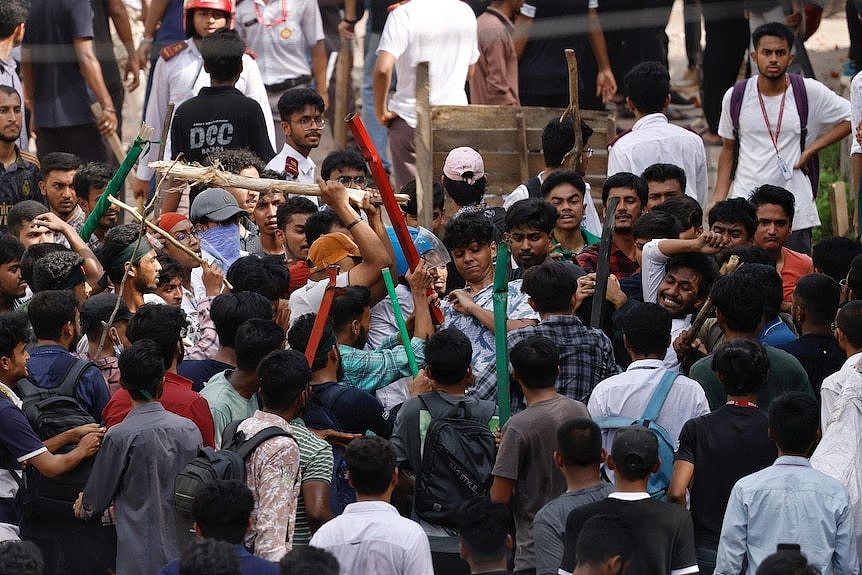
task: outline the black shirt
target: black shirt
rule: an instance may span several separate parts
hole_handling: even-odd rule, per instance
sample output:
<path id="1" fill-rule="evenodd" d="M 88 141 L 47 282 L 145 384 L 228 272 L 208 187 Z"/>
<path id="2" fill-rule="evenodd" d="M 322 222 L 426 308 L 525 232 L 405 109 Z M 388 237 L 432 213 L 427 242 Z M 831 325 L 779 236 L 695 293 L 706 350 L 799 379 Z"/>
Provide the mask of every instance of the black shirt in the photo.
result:
<path id="1" fill-rule="evenodd" d="M 311 385 L 312 396 L 316 403 L 323 405 L 335 419 L 335 423 L 338 431 L 363 434 L 370 431 L 379 436 L 386 438 L 390 437 L 392 429 L 392 423 L 385 418 L 383 406 L 372 394 L 350 386 L 333 382 Z M 315 428 L 315 422 L 306 417 L 306 424 L 311 428 Z"/>
<path id="2" fill-rule="evenodd" d="M 200 392 L 203 388 L 205 383 L 214 375 L 236 367 L 213 359 L 205 359 L 203 360 L 187 360 L 180 362 L 177 368 L 177 373 L 193 382 L 193 391 Z"/>
<path id="3" fill-rule="evenodd" d="M 202 163 L 209 154 L 223 150 L 248 148 L 266 164 L 275 155 L 268 136 L 266 121 L 260 106 L 255 100 L 247 97 L 234 87 L 230 86 L 202 87 L 197 96 L 186 101 L 177 108 L 170 131 L 171 150 L 174 157 L 181 151 L 184 155 L 184 161 Z"/>
<path id="4" fill-rule="evenodd" d="M 649 498 L 632 501 L 617 499 L 612 495 L 606 499 L 574 509 L 568 516 L 564 540 L 565 550 L 560 570 L 574 573 L 576 562 L 575 552 L 578 536 L 583 525 L 589 518 L 598 515 L 617 515 L 631 526 L 636 543 L 628 570 L 628 575 L 654 575 L 697 565 L 691 516 L 683 507 Z"/>
<path id="5" fill-rule="evenodd" d="M 807 334 L 791 342 L 778 346 L 781 349 L 789 353 L 798 359 L 807 373 L 815 394 L 819 401 L 822 382 L 826 377 L 840 370 L 847 358 L 835 339 L 832 335 L 821 335 Z"/>
<path id="6" fill-rule="evenodd" d="M 717 545 L 727 504 L 732 487 L 740 478 L 772 465 L 777 455 L 776 447 L 768 437 L 768 416 L 765 412 L 755 408 L 726 405 L 711 413 L 692 419 L 685 424 L 680 434 L 676 459 L 694 464 L 695 471 L 691 489 L 691 507 L 696 541 L 700 544 Z"/>

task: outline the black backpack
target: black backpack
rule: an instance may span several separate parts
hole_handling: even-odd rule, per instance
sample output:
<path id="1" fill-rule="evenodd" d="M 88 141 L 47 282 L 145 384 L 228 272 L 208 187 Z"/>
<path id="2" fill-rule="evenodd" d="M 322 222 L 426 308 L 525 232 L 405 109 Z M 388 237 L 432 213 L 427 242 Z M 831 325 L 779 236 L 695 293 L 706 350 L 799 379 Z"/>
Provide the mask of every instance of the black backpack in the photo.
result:
<path id="1" fill-rule="evenodd" d="M 197 456 L 190 461 L 176 477 L 174 487 L 174 507 L 183 517 L 191 517 L 193 504 L 197 493 L 202 487 L 217 480 L 234 480 L 246 483 L 246 461 L 252 452 L 264 442 L 275 437 L 288 437 L 295 440 L 290 433 L 276 426 L 266 427 L 246 440 L 244 432 L 237 430 L 241 420 L 230 422 L 222 434 L 222 449 L 218 450 L 208 447 L 199 448 Z"/>
<path id="2" fill-rule="evenodd" d="M 487 424 L 472 419 L 470 409 L 462 399 L 452 411 L 451 405 L 434 392 L 418 396 L 420 400 L 432 417 L 424 442 L 422 460 L 416 479 L 414 508 L 417 515 L 428 522 L 446 527 L 457 527 L 457 513 L 462 504 L 469 499 L 488 493 L 496 454 L 494 437 Z M 448 415 L 439 417 L 434 414 L 445 413 L 448 409 Z"/>
<path id="3" fill-rule="evenodd" d="M 83 371 L 95 364 L 86 360 L 72 358 L 60 385 L 52 389 L 41 388 L 27 378 L 20 379 L 16 384 L 16 391 L 23 401 L 22 410 L 36 434 L 43 441 L 81 425 L 97 423 L 91 414 L 81 407 L 74 393 Z M 41 475 L 32 465 L 25 468 L 25 488 L 22 499 L 25 517 L 39 522 L 62 521 L 75 521 L 71 506 L 83 490 L 92 469 L 94 458 L 86 458 L 71 471 L 52 478 Z M 74 449 L 77 444 L 68 444 L 57 450 L 55 454 L 64 454 Z"/>

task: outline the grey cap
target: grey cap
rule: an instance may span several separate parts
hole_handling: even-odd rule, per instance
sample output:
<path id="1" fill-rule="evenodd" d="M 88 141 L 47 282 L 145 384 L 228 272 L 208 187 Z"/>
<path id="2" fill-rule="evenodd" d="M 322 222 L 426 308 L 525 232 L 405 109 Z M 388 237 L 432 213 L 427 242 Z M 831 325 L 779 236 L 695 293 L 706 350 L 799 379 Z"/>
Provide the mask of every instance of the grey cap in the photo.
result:
<path id="1" fill-rule="evenodd" d="M 217 222 L 222 222 L 246 211 L 239 207 L 236 200 L 232 194 L 221 188 L 208 188 L 196 196 L 192 203 L 190 211 L 190 220 L 197 221 L 203 218 Z"/>

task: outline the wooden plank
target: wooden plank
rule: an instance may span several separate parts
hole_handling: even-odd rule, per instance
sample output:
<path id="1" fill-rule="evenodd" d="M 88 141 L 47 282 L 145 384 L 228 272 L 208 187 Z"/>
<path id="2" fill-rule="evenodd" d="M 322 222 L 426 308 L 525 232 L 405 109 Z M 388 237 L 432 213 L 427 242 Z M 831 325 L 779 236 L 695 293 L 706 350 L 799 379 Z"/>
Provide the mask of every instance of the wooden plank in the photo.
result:
<path id="1" fill-rule="evenodd" d="M 846 185 L 842 180 L 831 184 L 829 197 L 830 201 L 831 211 L 832 231 L 834 236 L 846 237 L 850 229 L 848 210 Z"/>
<path id="2" fill-rule="evenodd" d="M 347 141 L 347 127 L 343 119 L 347 116 L 349 108 L 349 99 L 353 96 L 349 89 L 350 77 L 353 64 L 352 41 L 343 40 L 337 58 L 335 76 L 335 92 L 333 138 L 335 145 L 338 149 L 345 149 Z"/>
<path id="3" fill-rule="evenodd" d="M 519 109 L 516 115 L 516 119 L 518 124 L 518 135 L 517 142 L 518 146 L 516 152 L 518 156 L 518 163 L 520 171 L 519 174 L 521 181 L 526 181 L 531 175 L 528 164 L 528 156 L 526 144 L 526 138 L 523 115 Z"/>
<path id="4" fill-rule="evenodd" d="M 414 133 L 414 142 L 417 177 L 417 219 L 420 226 L 430 229 L 432 220 L 434 167 L 432 125 L 432 108 L 430 102 L 429 63 L 421 61 L 417 66 L 416 75 L 416 95 L 417 127 Z"/>

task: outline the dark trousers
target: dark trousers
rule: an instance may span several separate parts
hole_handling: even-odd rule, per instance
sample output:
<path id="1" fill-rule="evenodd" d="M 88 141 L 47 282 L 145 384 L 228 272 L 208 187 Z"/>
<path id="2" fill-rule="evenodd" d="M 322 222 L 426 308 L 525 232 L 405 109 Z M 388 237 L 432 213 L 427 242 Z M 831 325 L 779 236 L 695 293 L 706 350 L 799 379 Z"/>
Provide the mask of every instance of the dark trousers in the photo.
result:
<path id="1" fill-rule="evenodd" d="M 37 137 L 38 155 L 40 160 L 47 154 L 53 152 L 66 152 L 78 155 L 84 163 L 93 162 L 102 162 L 114 165 L 114 159 L 109 147 L 98 130 L 95 124 L 82 125 L 57 128 L 36 128 Z"/>
<path id="2" fill-rule="evenodd" d="M 688 67 L 692 68 L 701 64 L 702 54 L 701 40 L 702 12 L 700 0 L 684 0 L 684 25 L 685 43 Z"/>
<path id="3" fill-rule="evenodd" d="M 97 521 L 96 523 L 83 523 L 74 526 L 68 531 L 53 537 L 42 538 L 31 533 L 22 538 L 32 541 L 39 547 L 45 563 L 43 575 L 108 575 L 115 571 L 117 538 L 114 526 L 103 526 Z"/>
<path id="4" fill-rule="evenodd" d="M 855 63 L 857 71 L 862 67 L 862 21 L 859 20 L 859 15 L 855 7 L 853 0 L 846 0 L 845 10 L 850 41 L 849 54 L 848 52 L 849 59 Z"/>
<path id="5" fill-rule="evenodd" d="M 720 9 L 715 11 L 716 4 L 704 5 L 704 14 L 706 41 L 703 56 L 703 110 L 711 132 L 717 133 L 721 112 L 722 100 L 726 90 L 732 86 L 736 80 L 742 59 L 746 53 L 749 42 L 749 34 L 748 21 L 741 15 L 722 14 Z"/>

